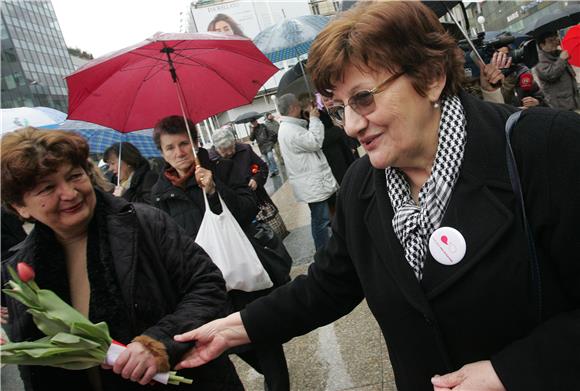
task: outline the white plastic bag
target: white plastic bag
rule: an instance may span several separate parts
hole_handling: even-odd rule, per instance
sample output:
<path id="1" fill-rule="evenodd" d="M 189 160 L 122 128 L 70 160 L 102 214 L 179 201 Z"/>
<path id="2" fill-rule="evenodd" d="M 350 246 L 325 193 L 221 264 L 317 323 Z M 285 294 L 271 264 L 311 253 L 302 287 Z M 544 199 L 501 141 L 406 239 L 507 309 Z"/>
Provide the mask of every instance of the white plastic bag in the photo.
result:
<path id="1" fill-rule="evenodd" d="M 195 241 L 203 248 L 222 272 L 228 291 L 234 289 L 250 292 L 270 288 L 273 284 L 268 274 L 262 265 L 252 245 L 218 193 L 219 201 L 222 207 L 222 212 L 219 216 L 211 211 L 206 195 L 204 190 L 205 213 Z"/>

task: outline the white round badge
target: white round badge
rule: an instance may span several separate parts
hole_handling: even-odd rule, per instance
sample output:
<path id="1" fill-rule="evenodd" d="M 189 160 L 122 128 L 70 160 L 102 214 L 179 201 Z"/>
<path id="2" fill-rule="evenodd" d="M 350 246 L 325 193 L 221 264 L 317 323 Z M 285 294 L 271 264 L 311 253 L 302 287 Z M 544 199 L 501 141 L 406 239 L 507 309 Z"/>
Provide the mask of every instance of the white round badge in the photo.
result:
<path id="1" fill-rule="evenodd" d="M 444 265 L 452 265 L 456 264 L 462 260 L 466 251 L 466 243 L 462 234 L 456 229 L 449 227 L 440 227 L 431 234 L 429 241 L 429 249 L 431 254 L 436 261 Z"/>

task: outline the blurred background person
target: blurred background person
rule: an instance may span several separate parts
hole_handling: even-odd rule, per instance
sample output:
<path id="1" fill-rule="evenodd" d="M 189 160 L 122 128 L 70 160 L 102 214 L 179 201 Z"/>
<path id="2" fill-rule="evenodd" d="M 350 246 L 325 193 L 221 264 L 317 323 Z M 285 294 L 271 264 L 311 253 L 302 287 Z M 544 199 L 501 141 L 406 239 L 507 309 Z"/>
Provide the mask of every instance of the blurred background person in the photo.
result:
<path id="1" fill-rule="evenodd" d="M 233 18 L 228 15 L 220 13 L 215 16 L 208 26 L 207 31 L 212 32 L 219 32 L 223 33 L 227 35 L 236 35 L 241 37 L 248 38 L 242 31 L 238 24 L 234 20 Z"/>
<path id="2" fill-rule="evenodd" d="M 273 114 L 274 113 L 267 113 L 264 120 L 264 125 L 277 136 L 278 134 L 280 124 L 279 123 L 275 118 Z M 280 149 L 278 141 L 274 144 L 274 150 L 279 163 L 279 164 L 284 165 L 284 163 Z"/>
<path id="3" fill-rule="evenodd" d="M 292 186 L 294 195 L 297 201 L 307 203 L 311 213 L 311 229 L 316 251 L 325 246 L 330 237 L 330 206 L 328 200 L 333 197 L 338 189 L 338 185 L 322 149 L 324 138 L 324 126 L 319 117 L 320 113 L 316 105 L 311 104 L 309 108 L 309 120 L 304 119 L 302 106 L 294 94 L 285 94 L 277 100 L 279 112 L 282 116 L 279 134 L 280 147 L 285 161 L 289 181 Z"/>
<path id="4" fill-rule="evenodd" d="M 547 104 L 551 107 L 566 110 L 575 110 L 580 109 L 580 94 L 576 80 L 576 74 L 572 66 L 568 63 L 569 55 L 567 51 L 560 48 L 560 40 L 557 32 L 548 32 L 537 37 L 539 63 L 534 68 L 541 82 L 542 88 Z"/>
<path id="5" fill-rule="evenodd" d="M 128 201 L 133 202 L 150 202 L 150 194 L 152 186 L 157 182 L 158 174 L 151 169 L 148 161 L 143 157 L 138 149 L 132 144 L 128 142 L 123 142 L 121 147 L 119 142 L 112 145 L 103 153 L 103 159 L 107 162 L 109 169 L 114 175 L 112 180 L 115 185 L 113 194 L 118 197 L 122 197 Z M 122 156 L 119 162 L 119 154 Z M 116 184 L 119 180 L 119 185 Z"/>
<path id="6" fill-rule="evenodd" d="M 204 251 L 165 214 L 147 205 L 129 203 L 125 200 L 103 192 L 91 182 L 88 166 L 88 145 L 84 138 L 71 132 L 38 130 L 33 128 L 25 128 L 2 136 L 1 177 L 2 204 L 23 219 L 35 221 L 35 227 L 11 259 L 1 265 L 4 282 L 9 278 L 6 267 L 24 261 L 34 268 L 36 281 L 41 288 L 51 290 L 94 323 L 106 322 L 112 338 L 126 345 L 127 349 L 120 355 L 112 371 L 97 367 L 80 371 L 40 366 L 19 366 L 27 391 L 54 390 L 56 383 L 73 390 L 139 390 L 150 381 L 155 373 L 168 371 L 191 346 L 173 341 L 171 334 L 204 323 L 225 313 L 226 307 L 225 283 L 220 272 Z M 232 364 L 225 355 L 215 362 L 183 376 L 195 379 L 195 385 L 166 386 L 156 385 L 159 389 L 243 390 L 242 385 Z M 17 342 L 44 337 L 22 304 L 11 298 L 6 298 L 10 322 L 10 339 Z"/>
<path id="7" fill-rule="evenodd" d="M 258 123 L 257 119 L 253 119 L 250 123 L 251 127 L 250 140 L 256 141 L 263 159 L 267 162 L 271 177 L 278 175 L 279 171 L 274 157 L 273 150 L 275 145 L 278 141 L 278 133 L 271 130 L 263 124 Z"/>

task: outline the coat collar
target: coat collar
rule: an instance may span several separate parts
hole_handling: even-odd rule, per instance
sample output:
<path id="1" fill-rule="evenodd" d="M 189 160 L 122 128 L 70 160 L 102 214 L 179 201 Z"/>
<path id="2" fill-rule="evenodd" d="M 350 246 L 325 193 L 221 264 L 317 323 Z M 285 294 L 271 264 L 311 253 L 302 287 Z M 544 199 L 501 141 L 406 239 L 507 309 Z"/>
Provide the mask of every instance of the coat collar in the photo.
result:
<path id="1" fill-rule="evenodd" d="M 499 105 L 495 105 L 480 101 L 462 92 L 460 96 L 467 118 L 467 138 L 464 158 L 457 183 L 454 189 L 441 225 L 454 227 L 462 233 L 467 243 L 467 251 L 465 257 L 459 264 L 452 266 L 444 266 L 437 263 L 429 253 L 425 265 L 423 281 L 418 282 L 404 256 L 404 251 L 392 227 L 393 210 L 387 193 L 385 171 L 372 168 L 366 156 L 369 168 L 363 182 L 358 196 L 362 199 L 368 199 L 368 206 L 364 218 L 378 253 L 409 302 L 416 308 L 426 314 L 430 312 L 428 301 L 443 292 L 462 276 L 472 269 L 497 242 L 513 221 L 513 213 L 499 200 L 497 192 L 512 192 L 505 162 L 504 124 L 512 109 Z"/>

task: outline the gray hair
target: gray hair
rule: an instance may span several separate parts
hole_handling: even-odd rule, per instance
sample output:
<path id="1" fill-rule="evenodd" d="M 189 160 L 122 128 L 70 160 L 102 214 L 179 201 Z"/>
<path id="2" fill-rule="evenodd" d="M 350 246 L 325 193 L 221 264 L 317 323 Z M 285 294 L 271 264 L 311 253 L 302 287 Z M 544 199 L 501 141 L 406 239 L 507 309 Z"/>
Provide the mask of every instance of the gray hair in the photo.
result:
<path id="1" fill-rule="evenodd" d="M 216 148 L 227 148 L 233 146 L 235 143 L 235 139 L 230 129 L 226 128 L 220 128 L 214 132 L 212 136 L 213 140 L 213 143 Z"/>
<path id="2" fill-rule="evenodd" d="M 287 116 L 292 106 L 299 104 L 299 102 L 295 95 L 291 93 L 289 93 L 282 96 L 276 101 L 280 114 L 284 116 Z"/>

